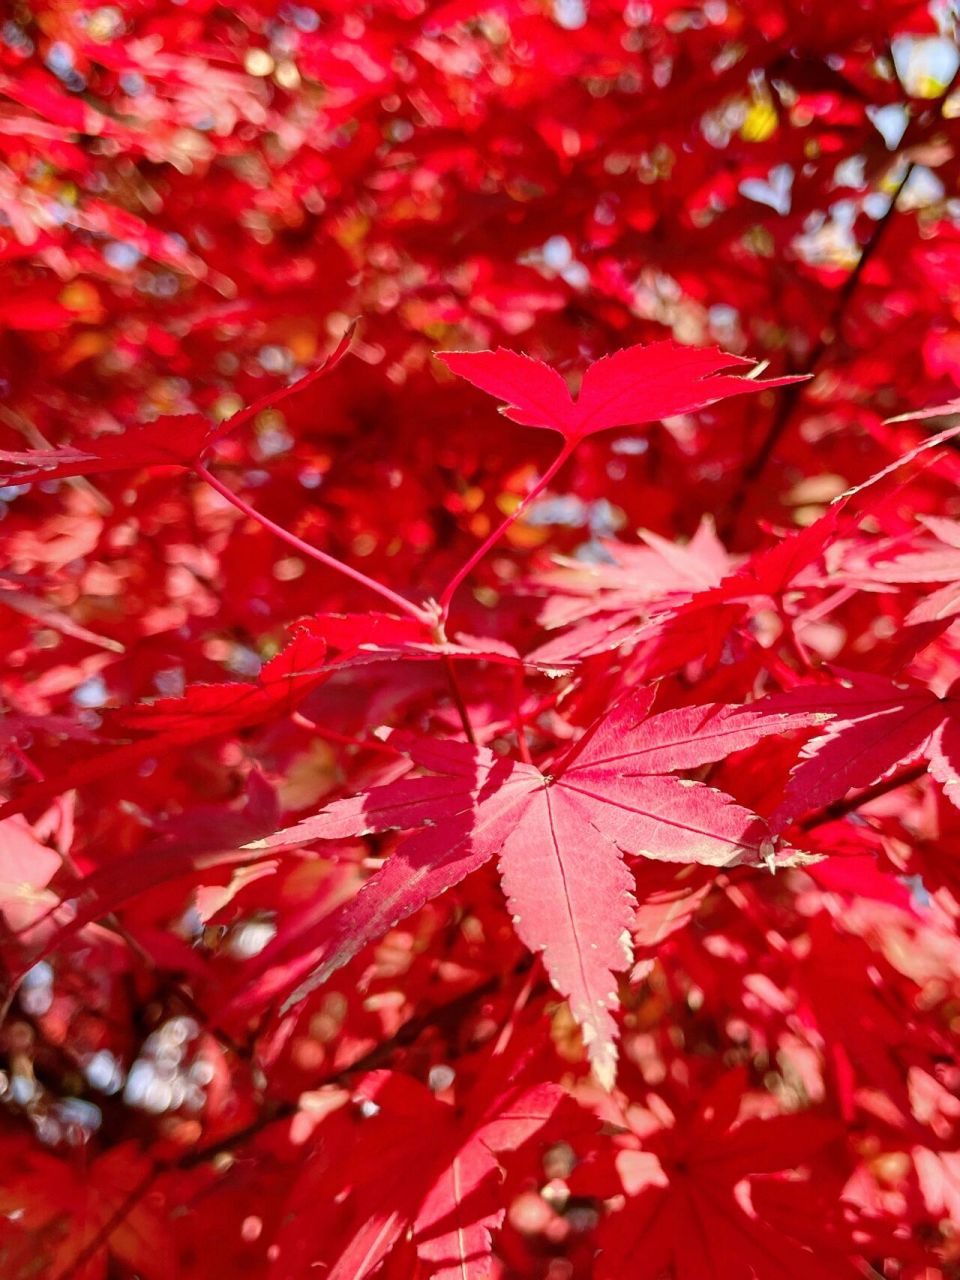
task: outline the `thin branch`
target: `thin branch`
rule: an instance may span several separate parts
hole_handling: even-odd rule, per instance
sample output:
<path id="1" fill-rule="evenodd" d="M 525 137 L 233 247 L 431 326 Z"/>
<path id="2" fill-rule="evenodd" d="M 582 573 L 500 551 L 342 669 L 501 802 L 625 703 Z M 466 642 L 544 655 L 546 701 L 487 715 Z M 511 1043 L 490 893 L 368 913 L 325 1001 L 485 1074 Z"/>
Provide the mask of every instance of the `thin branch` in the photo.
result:
<path id="1" fill-rule="evenodd" d="M 120 1203 L 64 1270 L 51 1280 L 70 1280 L 82 1274 L 86 1267 L 96 1256 L 101 1249 L 107 1246 L 111 1235 L 120 1228 L 160 1174 L 161 1166 L 155 1163 L 144 1176 Z"/>
<path id="2" fill-rule="evenodd" d="M 201 462 L 194 466 L 195 473 L 228 502 L 248 517 L 255 521 L 302 554 L 342 574 L 379 595 L 403 613 L 426 625 L 433 625 L 434 616 L 381 583 L 306 542 L 259 512 L 211 473 Z"/>
<path id="3" fill-rule="evenodd" d="M 443 663 L 449 683 L 454 704 L 457 710 L 467 741 L 473 746 L 477 745 L 476 739 L 462 692 L 455 670 L 455 665 L 449 656 L 443 655 Z"/>
<path id="4" fill-rule="evenodd" d="M 507 975 L 494 974 L 470 990 L 459 994 L 449 1001 L 410 1018 L 390 1037 L 347 1066 L 339 1069 L 317 1082 L 315 1088 L 347 1084 L 354 1076 L 377 1068 L 385 1063 L 393 1053 L 412 1044 L 427 1029 L 466 1015 L 477 1002 L 494 993 L 502 983 L 522 975 L 534 966 L 534 958 L 526 954 Z M 300 1109 L 299 1101 L 282 1101 L 240 1129 L 204 1147 L 193 1149 L 170 1163 L 180 1169 L 193 1168 L 232 1150 L 258 1134 L 271 1125 L 293 1117 Z"/>
<path id="5" fill-rule="evenodd" d="M 875 255 L 896 212 L 899 200 L 918 163 L 910 158 L 892 193 L 888 206 L 876 223 L 855 265 L 839 290 L 829 321 L 821 327 L 817 341 L 805 361 L 808 373 L 817 373 L 841 326 L 850 303 L 857 291 L 867 267 Z M 793 383 L 784 390 L 763 439 L 754 455 L 743 470 L 738 487 L 729 505 L 726 519 L 720 529 L 721 538 L 727 542 L 735 535 L 740 516 L 752 485 L 760 479 L 791 421 L 807 383 Z M 943 105 L 960 81 L 959 69 L 937 100 L 930 104 L 927 113 L 932 110 L 941 119 Z"/>
<path id="6" fill-rule="evenodd" d="M 518 505 L 484 541 L 474 552 L 448 583 L 439 597 L 441 621 L 446 620 L 454 596 L 460 585 L 502 536 L 526 510 L 537 496 L 544 490 L 573 452 L 576 444 L 566 440 L 564 446 L 533 488 L 527 494 Z"/>
<path id="7" fill-rule="evenodd" d="M 833 802 L 798 823 L 801 830 L 806 831 L 843 818 L 871 801 L 918 780 L 927 774 L 927 764 L 919 764 L 910 767 L 899 773 L 849 797 Z"/>
<path id="8" fill-rule="evenodd" d="M 728 542 L 734 535 L 751 487 L 760 479 L 791 422 L 807 383 L 792 383 L 785 388 L 762 441 L 741 475 L 738 487 L 730 503 L 726 518 L 720 530 L 721 539 Z M 846 309 L 857 288 L 865 268 L 875 252 L 894 211 L 900 194 L 913 168 L 912 161 L 907 167 L 886 211 L 878 221 L 856 264 L 839 292 L 830 321 L 821 328 L 819 337 L 806 361 L 808 373 L 817 373 L 838 329 Z"/>

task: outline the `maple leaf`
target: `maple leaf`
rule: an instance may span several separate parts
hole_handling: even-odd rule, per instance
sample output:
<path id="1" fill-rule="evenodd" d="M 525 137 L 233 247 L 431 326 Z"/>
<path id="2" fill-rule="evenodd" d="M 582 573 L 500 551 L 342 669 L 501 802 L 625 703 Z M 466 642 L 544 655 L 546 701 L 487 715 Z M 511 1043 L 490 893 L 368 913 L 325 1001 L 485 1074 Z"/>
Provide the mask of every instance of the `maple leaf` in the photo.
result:
<path id="1" fill-rule="evenodd" d="M 666 1273 L 676 1280 L 699 1280 L 708 1275 L 734 1280 L 836 1280 L 861 1274 L 851 1258 L 856 1253 L 854 1231 L 811 1173 L 844 1131 L 836 1119 L 809 1113 L 737 1120 L 745 1084 L 743 1072 L 732 1072 L 704 1093 L 695 1111 L 651 1132 L 641 1130 L 625 1139 L 612 1162 L 628 1203 L 602 1228 L 597 1273 L 600 1280 L 618 1280 L 628 1274 L 642 1280 L 657 1280 Z M 768 1221 L 757 1203 L 770 1188 L 780 1193 L 784 1220 Z M 593 1187 L 606 1161 L 600 1158 L 594 1171 L 589 1164 L 579 1173 L 574 1187 Z M 798 1217 L 811 1219 L 801 1234 L 794 1225 Z M 790 1170 L 791 1181 L 769 1177 Z M 612 1188 L 604 1179 L 599 1186 L 607 1195 Z M 665 1106 L 652 1113 L 663 1120 Z"/>
<path id="2" fill-rule="evenodd" d="M 650 422 L 699 409 L 732 396 L 757 392 L 803 380 L 798 377 L 783 377 L 764 381 L 719 372 L 734 366 L 752 367 L 755 362 L 711 348 L 684 347 L 670 339 L 646 345 L 638 344 L 594 361 L 584 373 L 577 399 L 573 398 L 561 374 L 541 361 L 501 348 L 494 351 L 437 353 L 452 372 L 507 403 L 501 411 L 515 423 L 558 431 L 570 443 L 607 428 Z"/>
<path id="3" fill-rule="evenodd" d="M 124 646 L 111 638 L 97 634 L 82 626 L 73 619 L 44 600 L 23 590 L 22 586 L 12 575 L 0 574 L 0 606 L 5 606 L 25 616 L 74 638 L 115 653 L 124 653 Z"/>
<path id="4" fill-rule="evenodd" d="M 932 775 L 943 786 L 945 795 L 960 807 L 960 685 L 954 684 L 942 698 L 916 682 L 895 683 L 885 677 L 863 672 L 840 673 L 845 683 L 825 685 L 802 685 L 759 704 L 779 713 L 816 709 L 831 717 L 823 732 L 804 744 L 799 764 L 793 770 L 782 801 L 770 820 L 779 829 L 803 813 L 826 806 L 852 790 L 868 787 L 891 775 L 899 767 L 926 758 Z"/>
<path id="5" fill-rule="evenodd" d="M 307 620 L 294 627 L 290 644 L 264 665 L 256 680 L 190 685 L 182 697 L 160 699 L 113 713 L 106 727 L 120 736 L 144 735 L 118 745 L 104 747 L 74 760 L 68 768 L 54 778 L 26 785 L 17 797 L 0 807 L 0 819 L 36 804 L 43 803 L 67 790 L 119 773 L 129 777 L 133 767 L 148 758 L 160 756 L 188 745 L 289 714 L 306 696 L 329 678 L 325 643 Z"/>
<path id="6" fill-rule="evenodd" d="M 153 422 L 132 427 L 122 433 L 103 436 L 79 446 L 22 451 L 0 450 L 0 463 L 13 464 L 16 469 L 0 475 L 0 484 L 16 484 L 113 471 L 131 470 L 159 466 L 173 466 L 189 469 L 203 453 L 226 434 L 251 422 L 259 415 L 306 389 L 334 369 L 350 347 L 355 327 L 351 326 L 327 360 L 292 384 L 258 398 L 217 425 L 199 413 L 160 417 Z"/>
<path id="7" fill-rule="evenodd" d="M 38 947 L 31 946 L 23 970 L 12 972 L 11 980 L 19 983 L 27 969 L 48 955 L 85 927 L 154 888 L 195 872 L 197 888 L 207 878 L 217 879 L 218 869 L 256 862 L 257 856 L 244 848 L 244 842 L 277 824 L 276 796 L 257 774 L 251 775 L 246 806 L 238 812 L 215 811 L 209 829 L 204 829 L 202 814 L 193 809 L 185 830 L 172 829 L 139 847 L 134 855 L 116 858 L 70 884 L 72 909 L 68 919 L 51 929 Z M 17 816 L 0 823 L 0 907 L 6 914 L 19 909 L 18 927 L 21 935 L 30 935 L 32 945 L 35 931 L 55 916 L 60 902 L 49 904 L 49 894 L 43 899 L 49 910 L 27 912 L 12 890 L 44 885 L 63 862 L 53 851 L 28 840 Z M 23 874 L 16 884 L 11 883 L 13 872 L 21 869 L 27 849 L 34 851 L 29 875 Z"/>
<path id="8" fill-rule="evenodd" d="M 329 1280 L 362 1280 L 373 1272 L 407 1230 L 434 1280 L 448 1280 L 489 1274 L 492 1231 L 502 1223 L 506 1211 L 498 1196 L 502 1158 L 532 1139 L 548 1123 L 566 1096 L 558 1085 L 528 1082 L 522 1063 L 512 1059 L 498 1065 L 495 1059 L 488 1079 L 480 1079 L 465 1114 L 437 1098 L 421 1083 L 395 1072 L 377 1071 L 360 1079 L 351 1097 L 352 1107 L 341 1107 L 327 1133 L 321 1128 L 320 1139 L 286 1207 L 289 1226 L 280 1234 L 274 1277 L 299 1274 L 324 1259 Z M 345 1187 L 351 1192 L 347 1212 L 338 1202 Z M 412 1149 L 420 1151 L 414 1167 L 409 1159 Z"/>
<path id="9" fill-rule="evenodd" d="M 133 427 L 122 433 L 102 436 L 81 446 L 68 446 L 46 450 L 12 451 L 0 450 L 0 463 L 12 464 L 15 468 L 0 476 L 4 484 L 16 484 L 112 471 L 166 465 L 187 467 L 202 450 L 211 429 L 209 421 L 199 414 L 161 417 L 150 423 Z"/>
<path id="10" fill-rule="evenodd" d="M 730 559 L 714 532 L 712 522 L 705 518 L 686 546 L 644 530 L 637 531 L 644 546 L 633 546 L 606 538 L 598 543 L 604 559 L 586 562 L 558 558 L 556 567 L 533 575 L 533 586 L 548 589 L 550 596 L 540 613 L 539 622 L 550 630 L 605 613 L 627 618 L 656 603 L 663 607 L 665 603 L 687 599 L 692 594 L 716 585 L 729 571 Z"/>
<path id="11" fill-rule="evenodd" d="M 612 597 L 610 616 L 603 616 L 608 602 L 601 598 L 588 620 L 537 647 L 527 655 L 527 661 L 546 665 L 590 657 L 616 649 L 626 643 L 648 642 L 653 653 L 643 669 L 645 678 L 652 679 L 676 670 L 689 661 L 705 656 L 710 665 L 718 661 L 729 632 L 759 607 L 773 607 L 785 621 L 790 613 L 783 600 L 790 589 L 808 585 L 805 575 L 839 533 L 852 498 L 868 494 L 867 510 L 877 509 L 887 492 L 887 481 L 897 482 L 900 471 L 915 463 L 931 466 L 936 457 L 933 451 L 960 433 L 960 428 L 950 428 L 916 446 L 862 482 L 840 494 L 814 522 L 783 537 L 779 542 L 755 552 L 718 581 L 687 593 L 678 602 L 666 598 L 666 607 L 638 623 L 640 605 L 649 611 L 650 601 L 642 590 Z"/>
<path id="12" fill-rule="evenodd" d="M 343 668 L 393 660 L 428 661 L 440 659 L 467 660 L 517 668 L 526 666 L 554 676 L 569 668 L 570 663 L 543 664 L 523 658 L 514 646 L 496 639 L 455 634 L 451 641 L 437 642 L 431 628 L 414 619 L 370 612 L 370 614 L 320 614 L 313 620 L 316 632 L 333 648 L 341 650 L 336 660 L 336 667 Z"/>
<path id="13" fill-rule="evenodd" d="M 90 1161 L 82 1171 L 34 1146 L 18 1154 L 16 1176 L 0 1176 L 0 1208 L 17 1235 L 23 1233 L 31 1248 L 30 1267 L 52 1277 L 72 1275 L 104 1276 L 108 1255 L 147 1280 L 160 1280 L 179 1273 L 173 1238 L 161 1193 L 147 1194 L 157 1172 L 133 1141 L 126 1141 Z M 4 1254 L 12 1233 L 7 1231 L 3 1242 Z"/>
<path id="14" fill-rule="evenodd" d="M 958 417 L 960 239 L 951 216 L 960 166 L 949 118 L 960 80 L 941 6 L 914 0 L 725 4 L 646 3 L 638 30 L 624 7 L 581 0 L 451 0 L 358 6 L 33 2 L 0 21 L 0 447 L 0 634 L 0 786 L 34 814 L 0 822 L 4 994 L 0 1275 L 5 1279 L 481 1280 L 559 1274 L 670 1280 L 919 1280 L 955 1270 L 960 1190 L 956 1001 L 960 983 L 960 809 L 933 781 L 906 786 L 927 754 L 955 766 L 960 451 L 931 455 L 858 501 L 833 497 Z M 499 854 L 520 930 L 547 954 L 555 984 L 609 992 L 631 934 L 630 1006 L 617 1096 L 582 1081 L 555 1111 L 556 1081 L 578 1075 L 580 1032 L 510 923 L 494 865 Z M 730 804 L 688 781 L 729 791 L 752 842 L 736 867 L 644 857 L 639 838 L 696 801 L 729 818 Z M 800 825 L 824 859 L 800 875 L 758 875 L 770 822 L 804 742 L 788 805 L 883 775 Z M 727 705 L 795 685 L 796 735 L 710 742 L 709 727 L 662 710 L 699 704 L 781 725 L 774 702 Z M 481 870 L 354 958 L 296 1017 L 272 1016 L 288 992 L 419 900 L 491 851 Z M 288 672 L 208 674 L 232 648 L 264 654 L 292 619 L 321 612 Z M 320 394 L 285 387 L 362 308 L 368 333 Z M 328 804 L 319 820 L 351 830 L 393 819 L 396 834 L 268 847 L 271 834 Z M 713 343 L 817 379 L 750 396 L 764 373 Z M 597 941 L 602 963 L 583 981 L 563 914 L 562 872 L 585 954 Z M 549 352 L 556 369 L 507 351 L 425 359 L 432 346 Z M 228 388 L 255 402 L 217 426 L 206 412 Z M 601 766 L 603 724 L 633 698 L 633 713 Z M 855 667 L 895 682 L 870 703 Z M 361 614 L 355 587 L 399 616 Z M 518 1041 L 538 1051 L 519 1081 Z M 721 1062 L 748 1066 L 714 1088 Z M 634 690 L 660 680 L 652 708 Z M 483 756 L 444 737 L 497 747 Z"/>
<path id="15" fill-rule="evenodd" d="M 933 541 L 917 550 L 906 551 L 888 560 L 880 560 L 869 567 L 868 580 L 888 584 L 904 583 L 921 584 L 940 582 L 946 584 L 932 593 L 911 609 L 906 618 L 907 625 L 933 622 L 954 617 L 960 610 L 960 522 L 933 516 L 921 516 L 920 521 L 934 537 Z"/>
<path id="16" fill-rule="evenodd" d="M 889 901 L 870 900 L 875 886 L 863 875 L 845 893 L 846 902 L 838 926 L 824 910 L 814 916 L 809 927 L 810 949 L 807 955 L 794 957 L 788 982 L 797 993 L 796 1015 L 807 1027 L 816 1028 L 824 1043 L 832 1043 L 837 1077 L 835 1092 L 840 1111 L 849 1121 L 864 1104 L 856 1086 L 882 1097 L 885 1119 L 899 1127 L 910 1124 L 911 1111 L 907 1065 L 922 1046 L 936 1054 L 937 1032 L 917 1016 L 917 984 L 896 982 L 896 970 L 910 972 L 912 958 L 934 953 L 939 945 L 934 932 L 910 911 L 892 911 Z M 822 879 L 826 888 L 837 889 L 828 859 Z M 850 1019 L 850 1008 L 857 1008 L 857 1018 Z M 953 936 L 948 945 L 957 946 Z"/>
<path id="17" fill-rule="evenodd" d="M 781 597 L 807 567 L 822 556 L 825 547 L 835 533 L 844 502 L 838 501 L 810 526 L 790 533 L 776 544 L 756 552 L 717 581 L 683 593 L 678 601 L 665 596 L 664 607 L 638 623 L 638 612 L 649 612 L 650 601 L 634 589 L 632 598 L 619 594 L 609 601 L 601 598 L 591 618 L 543 644 L 527 655 L 529 661 L 543 663 L 568 661 L 610 651 L 625 643 L 648 642 L 655 653 L 644 674 L 651 678 L 677 669 L 693 659 L 703 657 L 712 665 L 717 662 L 730 632 L 761 604 L 778 606 Z M 603 616 L 609 603 L 610 616 Z"/>
<path id="18" fill-rule="evenodd" d="M 541 954 L 548 974 L 581 1026 L 591 1062 L 601 1082 L 612 1085 L 616 1055 L 613 1011 L 619 1004 L 613 975 L 629 967 L 635 903 L 632 877 L 622 855 L 715 865 L 768 861 L 775 851 L 765 822 L 715 789 L 673 775 L 754 745 L 766 736 L 823 722 L 820 712 L 805 710 L 796 715 L 766 715 L 749 708 L 714 705 L 680 708 L 646 718 L 654 692 L 643 688 L 596 722 L 547 772 L 467 745 L 392 735 L 390 741 L 432 775 L 398 781 L 331 805 L 316 816 L 249 847 L 265 850 L 398 828 L 424 828 L 406 840 L 354 898 L 322 922 L 301 961 L 280 976 L 288 986 L 296 971 L 314 970 L 287 1003 L 299 1000 L 372 940 L 498 854 L 503 887 L 517 933 L 528 948 Z"/>
<path id="19" fill-rule="evenodd" d="M 652 971 L 659 950 L 669 937 L 687 926 L 713 886 L 714 876 L 712 868 L 706 865 L 690 864 L 680 867 L 652 863 L 635 869 L 638 906 L 633 932 L 635 963 L 630 979 L 637 982 Z"/>
<path id="20" fill-rule="evenodd" d="M 885 419 L 885 423 L 892 424 L 942 417 L 960 413 L 960 398 L 941 403 L 918 410 L 913 410 Z"/>

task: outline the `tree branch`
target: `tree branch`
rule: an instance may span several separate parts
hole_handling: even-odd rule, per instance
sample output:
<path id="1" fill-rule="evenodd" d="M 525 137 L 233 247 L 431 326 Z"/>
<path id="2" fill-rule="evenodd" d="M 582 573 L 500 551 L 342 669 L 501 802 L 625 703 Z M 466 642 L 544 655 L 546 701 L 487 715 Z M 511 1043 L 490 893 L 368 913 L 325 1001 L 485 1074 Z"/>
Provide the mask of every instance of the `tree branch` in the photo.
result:
<path id="1" fill-rule="evenodd" d="M 875 255 L 896 212 L 899 200 L 918 163 L 912 158 L 907 161 L 902 175 L 892 193 L 888 207 L 877 221 L 855 265 L 839 290 L 828 322 L 820 330 L 819 336 L 806 361 L 808 373 L 818 373 L 828 351 L 838 335 L 848 308 L 857 291 L 867 266 Z M 743 470 L 738 486 L 730 502 L 726 518 L 720 529 L 720 536 L 726 543 L 734 538 L 742 511 L 751 488 L 763 475 L 781 439 L 789 426 L 807 383 L 793 383 L 784 389 L 765 434 L 755 453 Z M 959 69 L 946 88 L 918 119 L 923 120 L 933 111 L 940 120 L 943 105 L 960 81 Z M 896 155 L 895 160 L 901 160 L 908 147 Z"/>
<path id="2" fill-rule="evenodd" d="M 433 625 L 434 615 L 401 596 L 383 584 L 306 542 L 259 512 L 242 498 L 227 487 L 202 464 L 198 463 L 194 468 L 196 474 L 229 503 L 305 556 L 348 577 L 355 582 L 378 594 L 399 610 L 426 625 Z"/>
<path id="3" fill-rule="evenodd" d="M 920 779 L 927 774 L 927 767 L 924 762 L 910 767 L 895 775 L 844 799 L 833 802 L 800 822 L 799 826 L 801 830 L 807 831 L 845 817 L 871 801 Z"/>

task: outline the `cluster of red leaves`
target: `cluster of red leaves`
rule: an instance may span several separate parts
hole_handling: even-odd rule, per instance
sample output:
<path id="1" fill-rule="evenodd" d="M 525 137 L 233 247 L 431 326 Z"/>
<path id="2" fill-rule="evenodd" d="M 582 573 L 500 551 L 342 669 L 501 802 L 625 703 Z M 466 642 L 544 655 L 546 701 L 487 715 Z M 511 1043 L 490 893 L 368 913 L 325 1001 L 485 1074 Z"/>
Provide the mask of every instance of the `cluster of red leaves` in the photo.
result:
<path id="1" fill-rule="evenodd" d="M 557 0 L 182 3 L 16 0 L 0 21 L 0 742 L 0 954 L 8 981 L 0 1039 L 0 1272 L 14 1280 L 212 1280 L 219 1276 L 343 1280 L 928 1280 L 960 1276 L 960 466 L 953 416 L 960 406 L 960 62 L 947 5 L 911 1 Z"/>

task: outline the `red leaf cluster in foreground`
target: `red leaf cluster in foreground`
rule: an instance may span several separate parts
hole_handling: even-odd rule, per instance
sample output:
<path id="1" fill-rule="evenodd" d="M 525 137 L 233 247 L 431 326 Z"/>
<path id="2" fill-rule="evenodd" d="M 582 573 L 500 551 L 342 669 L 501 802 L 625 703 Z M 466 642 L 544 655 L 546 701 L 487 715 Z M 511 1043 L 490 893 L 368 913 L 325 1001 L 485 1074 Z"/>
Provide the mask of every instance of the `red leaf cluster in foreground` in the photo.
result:
<path id="1" fill-rule="evenodd" d="M 0 952 L 5 978 L 0 1039 L 0 1275 L 19 1280 L 857 1280 L 949 1280 L 960 1275 L 960 60 L 950 7 L 940 2 L 561 0 L 184 3 L 18 0 L 0 22 Z"/>

